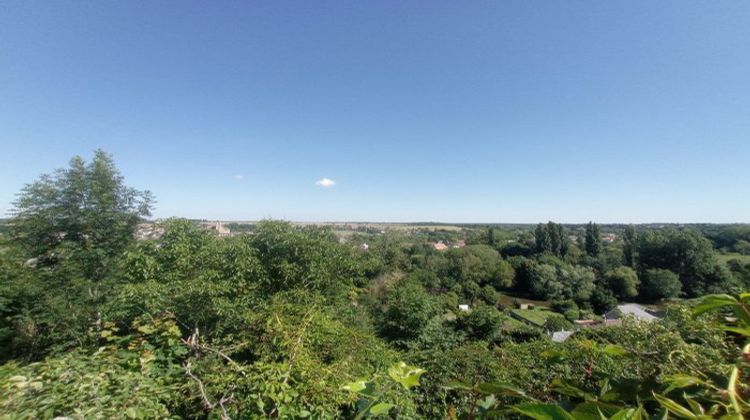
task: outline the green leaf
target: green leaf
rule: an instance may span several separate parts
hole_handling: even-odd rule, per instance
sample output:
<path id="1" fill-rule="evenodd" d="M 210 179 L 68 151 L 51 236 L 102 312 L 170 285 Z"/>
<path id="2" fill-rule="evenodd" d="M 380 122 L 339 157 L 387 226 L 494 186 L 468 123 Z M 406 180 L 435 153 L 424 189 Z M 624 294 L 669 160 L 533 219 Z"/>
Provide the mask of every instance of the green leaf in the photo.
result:
<path id="1" fill-rule="evenodd" d="M 729 295 L 725 294 L 718 294 L 716 295 L 708 295 L 703 297 L 693 309 L 693 314 L 698 315 L 721 307 L 728 306 L 733 306 L 739 303 L 735 298 Z"/>
<path id="2" fill-rule="evenodd" d="M 674 374 L 665 378 L 665 382 L 669 383 L 669 385 L 663 393 L 668 393 L 675 389 L 679 389 L 688 387 L 692 386 L 705 384 L 705 382 L 699 378 L 684 374 Z"/>
<path id="3" fill-rule="evenodd" d="M 691 411 L 672 400 L 664 396 L 654 393 L 653 392 L 654 397 L 659 403 L 663 407 L 676 416 L 682 418 L 694 418 L 697 416 L 691 412 Z"/>
<path id="4" fill-rule="evenodd" d="M 481 383 L 475 388 L 485 395 L 489 394 L 498 395 L 505 395 L 526 396 L 523 390 L 513 385 L 505 383 L 501 383 Z"/>
<path id="5" fill-rule="evenodd" d="M 495 405 L 497 401 L 494 395 L 489 395 L 484 398 L 485 399 L 480 400 L 477 404 L 482 410 L 486 411 L 491 409 Z"/>
<path id="6" fill-rule="evenodd" d="M 151 326 L 147 325 L 142 325 L 137 328 L 138 331 L 144 334 L 148 335 L 153 333 L 157 330 Z"/>
<path id="7" fill-rule="evenodd" d="M 595 396 L 565 381 L 558 379 L 554 379 L 551 384 L 550 388 L 557 393 L 586 400 L 587 401 L 595 400 L 597 398 Z"/>
<path id="8" fill-rule="evenodd" d="M 605 419 L 619 411 L 620 407 L 605 403 L 591 401 L 593 402 L 586 402 L 579 404 L 573 409 L 571 413 L 576 420 L 600 420 Z"/>
<path id="9" fill-rule="evenodd" d="M 685 394 L 683 394 L 683 397 L 690 407 L 693 413 L 700 413 L 701 415 L 705 414 L 705 411 L 701 405 L 696 401 Z"/>
<path id="10" fill-rule="evenodd" d="M 604 345 L 603 352 L 606 354 L 613 356 L 624 356 L 628 354 L 627 350 L 626 350 L 622 347 L 618 345 L 609 344 L 605 346 Z"/>
<path id="11" fill-rule="evenodd" d="M 444 389 L 449 390 L 455 390 L 453 389 L 468 391 L 474 391 L 475 389 L 469 385 L 461 381 L 449 381 L 449 382 L 442 386 L 440 386 Z"/>
<path id="12" fill-rule="evenodd" d="M 565 352 L 555 349 L 550 349 L 542 352 L 540 355 L 544 358 L 551 363 L 559 363 L 567 359 L 567 355 Z"/>
<path id="13" fill-rule="evenodd" d="M 526 403 L 513 406 L 512 409 L 517 412 L 537 420 L 575 420 L 574 417 L 559 406 L 551 404 L 531 403 Z"/>
<path id="14" fill-rule="evenodd" d="M 342 390 L 358 393 L 363 390 L 367 388 L 367 382 L 363 380 L 358 381 L 352 382 L 341 387 Z"/>
<path id="15" fill-rule="evenodd" d="M 750 336 L 750 328 L 734 327 L 723 327 L 723 331 L 724 330 L 728 332 L 732 332 L 743 336 Z"/>
<path id="16" fill-rule="evenodd" d="M 400 362 L 388 369 L 388 375 L 395 381 L 401 384 L 404 388 L 409 389 L 419 385 L 419 379 L 426 371 L 423 369 L 412 366 L 410 366 L 403 362 Z"/>
<path id="17" fill-rule="evenodd" d="M 136 409 L 133 407 L 128 407 L 125 412 L 125 415 L 129 418 L 133 419 L 138 417 L 138 415 Z"/>
<path id="18" fill-rule="evenodd" d="M 394 404 L 384 403 L 381 402 L 373 406 L 369 411 L 371 415 L 375 416 L 383 414 L 387 414 L 389 410 L 393 407 L 394 407 Z"/>
<path id="19" fill-rule="evenodd" d="M 634 408 L 624 409 L 616 413 L 610 417 L 610 420 L 643 420 L 647 418 L 646 411 L 641 407 L 637 407 L 639 408 Z"/>

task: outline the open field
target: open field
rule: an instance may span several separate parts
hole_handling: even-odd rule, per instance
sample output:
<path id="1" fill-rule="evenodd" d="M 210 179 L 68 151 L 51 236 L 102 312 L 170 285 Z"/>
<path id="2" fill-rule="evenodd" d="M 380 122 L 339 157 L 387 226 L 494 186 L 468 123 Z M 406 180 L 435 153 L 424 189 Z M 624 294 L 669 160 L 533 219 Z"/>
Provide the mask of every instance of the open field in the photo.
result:
<path id="1" fill-rule="evenodd" d="M 512 310 L 511 313 L 516 319 L 520 319 L 527 322 L 539 327 L 543 326 L 547 320 L 552 317 L 562 317 L 562 315 L 551 311 L 547 309 L 541 309 L 540 308 L 527 310 L 517 309 Z"/>
<path id="2" fill-rule="evenodd" d="M 750 255 L 745 255 L 737 253 L 720 253 L 722 254 L 717 254 L 717 257 L 722 261 L 727 262 L 731 260 L 739 260 L 745 264 L 750 264 Z"/>
<path id="3" fill-rule="evenodd" d="M 385 231 L 389 230 L 406 231 L 411 231 L 418 230 L 422 231 L 429 230 L 435 230 L 458 231 L 463 230 L 465 226 L 450 224 L 433 223 L 429 222 L 425 223 L 399 223 L 377 222 L 354 222 L 332 221 L 317 221 L 313 222 L 301 221 L 288 221 L 293 225 L 302 227 L 315 226 L 321 226 L 330 227 L 336 230 L 370 230 Z M 255 225 L 260 221 L 220 220 L 223 224 Z M 212 221 L 207 219 L 199 221 Z"/>
<path id="4" fill-rule="evenodd" d="M 508 308 L 515 308 L 515 304 L 516 302 L 524 304 L 532 304 L 538 307 L 544 307 L 546 308 L 550 306 L 550 302 L 543 300 L 536 300 L 519 297 L 508 295 L 503 293 L 499 299 L 499 303 Z"/>

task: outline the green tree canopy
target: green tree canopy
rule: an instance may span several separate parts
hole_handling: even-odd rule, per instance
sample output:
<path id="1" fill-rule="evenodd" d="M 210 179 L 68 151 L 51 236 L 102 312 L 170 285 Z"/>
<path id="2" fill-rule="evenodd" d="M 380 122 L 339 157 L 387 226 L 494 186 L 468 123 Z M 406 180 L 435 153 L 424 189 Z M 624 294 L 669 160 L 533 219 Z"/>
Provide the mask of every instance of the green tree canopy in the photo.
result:
<path id="1" fill-rule="evenodd" d="M 559 256 L 566 256 L 570 247 L 570 241 L 564 230 L 562 225 L 550 221 L 546 224 L 538 224 L 534 232 L 536 248 L 536 252 L 541 253 L 547 252 Z"/>
<path id="2" fill-rule="evenodd" d="M 100 278 L 104 273 L 107 260 L 118 254 L 133 240 L 134 228 L 142 217 L 150 215 L 153 199 L 149 191 L 140 191 L 125 185 L 124 179 L 115 166 L 112 157 L 101 150 L 97 150 L 91 162 L 87 163 L 80 157 L 73 157 L 67 169 L 60 169 L 51 174 L 43 175 L 36 181 L 25 186 L 19 194 L 12 211 L 11 236 L 13 242 L 23 247 L 29 257 L 38 257 L 43 263 L 52 263 L 64 253 L 82 262 L 86 276 Z"/>
<path id="3" fill-rule="evenodd" d="M 392 340 L 399 341 L 413 340 L 419 337 L 431 318 L 438 314 L 439 306 L 424 290 L 417 282 L 402 282 L 387 291 L 384 301 L 385 310 L 382 317 L 381 328 L 385 336 Z"/>
<path id="4" fill-rule="evenodd" d="M 682 285 L 677 274 L 669 270 L 663 269 L 648 269 L 645 273 L 641 287 L 644 297 L 655 300 L 659 299 L 672 298 L 677 297 L 680 293 Z"/>
<path id="5" fill-rule="evenodd" d="M 682 291 L 689 297 L 694 297 L 709 293 L 726 292 L 731 285 L 732 280 L 731 275 L 724 264 L 718 261 L 713 250 L 711 242 L 698 232 L 691 230 L 663 229 L 665 230 L 650 231 L 641 236 L 639 243 L 639 260 L 642 271 L 656 268 L 669 270 L 677 274 L 682 284 Z"/>
<path id="6" fill-rule="evenodd" d="M 446 254 L 449 261 L 448 270 L 448 274 L 460 282 L 474 282 L 481 285 L 490 284 L 497 288 L 505 288 L 511 286 L 514 274 L 512 267 L 503 260 L 498 252 L 492 248 L 486 245 L 472 245 L 461 248 L 450 249 Z"/>
<path id="7" fill-rule="evenodd" d="M 599 226 L 593 222 L 589 222 L 586 227 L 585 234 L 585 249 L 588 255 L 594 257 L 598 256 L 602 248 L 602 241 Z"/>
<path id="8" fill-rule="evenodd" d="M 640 283 L 636 272 L 631 267 L 621 266 L 614 270 L 607 272 L 605 277 L 608 285 L 615 295 L 621 298 L 631 298 L 638 295 L 638 287 Z"/>
<path id="9" fill-rule="evenodd" d="M 623 239 L 624 243 L 623 246 L 623 251 L 624 265 L 635 269 L 637 266 L 637 233 L 634 226 L 631 224 L 626 227 L 624 233 Z"/>

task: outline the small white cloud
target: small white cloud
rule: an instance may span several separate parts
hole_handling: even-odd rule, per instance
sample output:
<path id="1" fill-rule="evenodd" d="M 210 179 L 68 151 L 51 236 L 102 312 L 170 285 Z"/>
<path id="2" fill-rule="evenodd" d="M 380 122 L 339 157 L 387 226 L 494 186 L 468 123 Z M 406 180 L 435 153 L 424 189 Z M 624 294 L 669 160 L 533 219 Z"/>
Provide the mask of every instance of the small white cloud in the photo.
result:
<path id="1" fill-rule="evenodd" d="M 333 180 L 325 177 L 317 181 L 316 182 L 315 184 L 322 187 L 327 188 L 334 186 L 337 183 Z"/>
<path id="2" fill-rule="evenodd" d="M 234 175 L 233 178 L 238 181 L 242 181 L 244 179 L 244 175 L 238 174 L 239 175 Z"/>

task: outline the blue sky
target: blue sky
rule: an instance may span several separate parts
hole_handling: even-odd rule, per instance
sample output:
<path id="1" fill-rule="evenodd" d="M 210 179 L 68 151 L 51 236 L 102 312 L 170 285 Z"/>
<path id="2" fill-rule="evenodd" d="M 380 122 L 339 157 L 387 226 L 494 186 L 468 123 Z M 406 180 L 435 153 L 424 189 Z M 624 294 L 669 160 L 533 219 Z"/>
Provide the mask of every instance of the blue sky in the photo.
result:
<path id="1" fill-rule="evenodd" d="M 456 1 L 292 2 L 274 0 L 237 2 L 130 1 L 124 2 L 1 2 L 0 16 L 0 212 L 6 213 L 17 190 L 40 174 L 62 166 L 76 153 L 88 158 L 97 147 L 111 152 L 130 185 L 153 191 L 158 200 L 155 215 L 250 220 L 258 219 L 483 222 L 651 222 L 750 222 L 750 1 Z M 336 185 L 315 185 L 325 177 Z"/>

